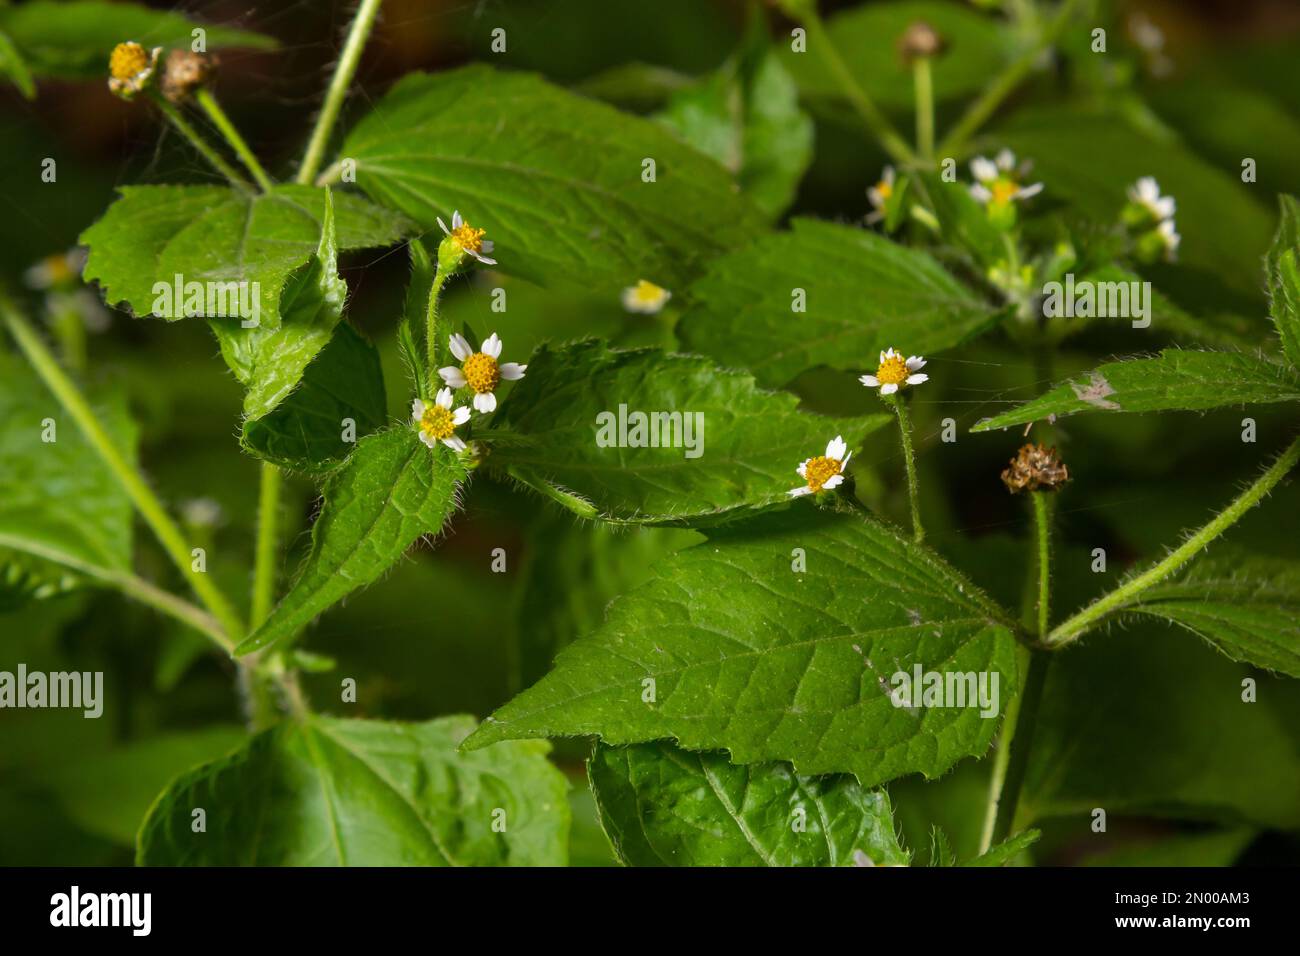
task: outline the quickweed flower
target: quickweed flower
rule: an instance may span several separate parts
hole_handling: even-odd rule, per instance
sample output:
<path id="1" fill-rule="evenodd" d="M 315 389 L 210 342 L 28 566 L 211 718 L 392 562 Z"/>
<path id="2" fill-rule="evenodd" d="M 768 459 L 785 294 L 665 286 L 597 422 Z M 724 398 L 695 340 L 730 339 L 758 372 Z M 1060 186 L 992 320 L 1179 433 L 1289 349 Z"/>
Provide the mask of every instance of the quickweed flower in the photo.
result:
<path id="1" fill-rule="evenodd" d="M 623 290 L 621 298 L 623 307 L 630 312 L 646 314 L 656 314 L 661 311 L 672 296 L 672 292 L 642 278 L 635 286 L 628 287 Z"/>
<path id="2" fill-rule="evenodd" d="M 439 264 L 449 269 L 456 269 L 463 263 L 466 256 L 472 257 L 482 264 L 495 265 L 497 261 L 486 254 L 493 252 L 494 243 L 484 238 L 485 230 L 475 228 L 462 218 L 458 210 L 453 212 L 450 230 L 439 216 L 436 220 L 446 236 L 439 247 Z"/>
<path id="3" fill-rule="evenodd" d="M 1135 205 L 1147 211 L 1154 220 L 1159 221 L 1172 218 L 1176 210 L 1176 200 L 1171 196 L 1162 196 L 1157 180 L 1150 175 L 1141 178 L 1128 189 L 1128 196 Z"/>
<path id="4" fill-rule="evenodd" d="M 807 484 L 790 490 L 788 494 L 792 497 L 814 494 L 824 489 L 833 489 L 843 483 L 843 472 L 851 457 L 842 436 L 837 436 L 826 445 L 825 455 L 807 459 L 797 467 L 797 472 Z"/>
<path id="5" fill-rule="evenodd" d="M 881 178 L 874 186 L 868 188 L 867 197 L 874 210 L 866 217 L 866 223 L 871 224 L 881 221 L 887 216 L 889 204 L 895 193 L 896 177 L 895 169 L 888 165 L 882 169 Z"/>
<path id="6" fill-rule="evenodd" d="M 527 366 L 516 363 L 497 363 L 503 347 L 502 342 L 494 331 L 482 344 L 482 351 L 475 353 L 465 337 L 453 333 L 448 342 L 453 355 L 463 364 L 441 368 L 439 374 L 447 385 L 457 389 L 468 387 L 474 392 L 473 407 L 484 415 L 495 410 L 497 403 L 494 391 L 502 380 L 510 381 L 523 378 Z"/>
<path id="7" fill-rule="evenodd" d="M 1020 448 L 1017 455 L 1001 473 L 1002 482 L 1013 495 L 1026 490 L 1033 491 L 1054 491 L 1070 479 L 1069 470 L 1061 461 L 1055 448 L 1046 448 L 1041 444 L 1027 443 Z"/>
<path id="8" fill-rule="evenodd" d="M 1009 149 L 1002 149 L 992 161 L 981 156 L 971 161 L 971 171 L 976 182 L 969 187 L 971 196 L 986 207 L 989 219 L 1000 228 L 1007 229 L 1014 225 L 1016 218 L 1015 202 L 1031 198 L 1043 190 L 1042 182 L 1022 186 L 1022 178 L 1028 174 L 1031 164 L 1027 162 L 1018 165 L 1014 155 Z"/>
<path id="9" fill-rule="evenodd" d="M 892 347 L 880 353 L 879 365 L 875 375 L 863 375 L 858 380 L 865 386 L 873 388 L 879 387 L 881 396 L 892 394 L 907 386 L 916 386 L 928 380 L 928 375 L 918 373 L 926 364 L 925 358 L 914 356 L 906 358 Z"/>
<path id="10" fill-rule="evenodd" d="M 1129 202 L 1121 213 L 1121 220 L 1136 236 L 1135 247 L 1138 258 L 1145 262 L 1153 262 L 1159 260 L 1174 261 L 1181 238 L 1177 231 L 1174 219 L 1176 204 L 1174 197 L 1161 194 L 1157 180 L 1152 175 L 1141 178 L 1128 189 Z"/>
<path id="11" fill-rule="evenodd" d="M 130 41 L 116 45 L 110 55 L 109 68 L 110 75 L 109 84 L 110 91 L 125 100 L 131 101 L 150 84 L 157 70 L 158 61 L 162 51 L 160 46 L 148 51 L 138 43 Z"/>
<path id="12" fill-rule="evenodd" d="M 452 391 L 449 387 L 439 390 L 432 403 L 416 398 L 412 404 L 412 423 L 418 430 L 420 439 L 427 447 L 434 448 L 439 441 L 459 453 L 466 451 L 466 443 L 455 435 L 455 429 L 469 420 L 471 411 L 465 406 L 453 407 Z"/>

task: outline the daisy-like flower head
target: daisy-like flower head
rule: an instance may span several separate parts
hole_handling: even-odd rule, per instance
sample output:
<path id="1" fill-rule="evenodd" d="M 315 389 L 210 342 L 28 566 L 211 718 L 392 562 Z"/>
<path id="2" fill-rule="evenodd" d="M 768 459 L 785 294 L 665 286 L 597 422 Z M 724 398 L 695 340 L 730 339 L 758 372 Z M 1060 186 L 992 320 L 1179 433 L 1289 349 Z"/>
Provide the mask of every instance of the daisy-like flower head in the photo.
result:
<path id="1" fill-rule="evenodd" d="M 412 404 L 412 424 L 418 429 L 420 441 L 433 449 L 439 441 L 459 453 L 466 451 L 466 443 L 455 435 L 455 429 L 469 420 L 471 411 L 465 406 L 453 408 L 452 390 L 445 387 L 439 391 L 432 403 L 416 398 Z"/>
<path id="2" fill-rule="evenodd" d="M 879 221 L 886 216 L 886 205 L 893 195 L 896 182 L 896 172 L 892 166 L 887 165 L 882 169 L 881 178 L 876 184 L 867 190 L 867 195 L 874 211 L 867 216 L 867 223 L 873 223 Z"/>
<path id="3" fill-rule="evenodd" d="M 484 415 L 495 410 L 497 402 L 494 391 L 503 379 L 509 381 L 523 378 L 527 366 L 516 363 L 497 363 L 503 346 L 495 331 L 482 343 L 482 351 L 475 353 L 466 338 L 454 333 L 449 340 L 450 349 L 462 365 L 445 367 L 439 370 L 439 374 L 447 385 L 456 389 L 468 387 L 474 392 L 473 407 Z"/>
<path id="4" fill-rule="evenodd" d="M 440 259 L 444 247 L 450 246 L 450 253 L 454 258 L 454 264 L 458 264 L 467 255 L 486 265 L 495 265 L 497 261 L 486 254 L 493 252 L 494 244 L 491 240 L 484 239 L 485 230 L 475 228 L 462 218 L 458 210 L 453 212 L 450 230 L 441 218 L 437 216 L 437 221 L 446 236 L 440 247 Z"/>
<path id="5" fill-rule="evenodd" d="M 68 289 L 76 287 L 86 261 L 86 249 L 79 247 L 75 247 L 66 252 L 52 254 L 27 269 L 24 274 L 25 285 L 35 290 Z"/>
<path id="6" fill-rule="evenodd" d="M 892 347 L 881 352 L 879 366 L 875 375 L 863 375 L 858 379 L 863 385 L 872 388 L 879 387 L 881 395 L 890 395 L 909 385 L 916 386 L 928 380 L 928 375 L 918 373 L 926 364 L 925 358 L 916 356 L 904 358 L 901 352 L 896 352 Z"/>
<path id="7" fill-rule="evenodd" d="M 641 279 L 635 286 L 628 287 L 623 290 L 621 298 L 623 306 L 629 312 L 648 314 L 655 314 L 661 311 L 672 296 L 671 292 L 645 279 Z"/>
<path id="8" fill-rule="evenodd" d="M 853 453 L 847 451 L 847 446 L 841 436 L 837 436 L 826 445 L 825 455 L 807 459 L 797 467 L 797 473 L 805 480 L 806 484 L 789 491 L 791 497 L 813 494 L 825 489 L 833 489 L 843 482 L 843 473 Z"/>
<path id="9" fill-rule="evenodd" d="M 154 77 L 162 50 L 159 46 L 148 52 L 138 43 L 131 41 L 116 45 L 110 55 L 109 70 L 110 74 L 109 85 L 110 91 L 122 98 L 129 101 L 145 89 Z"/>
<path id="10" fill-rule="evenodd" d="M 1180 234 L 1176 231 L 1175 222 L 1171 219 L 1165 219 L 1159 225 L 1155 231 L 1161 241 L 1164 251 L 1164 258 L 1168 261 L 1174 261 L 1181 239 Z"/>
<path id="11" fill-rule="evenodd" d="M 1159 221 L 1170 219 L 1174 216 L 1176 208 L 1176 202 L 1173 196 L 1161 196 L 1160 190 L 1157 180 L 1151 176 L 1141 177 L 1133 186 L 1128 188 L 1128 196 L 1132 202 L 1148 211 L 1155 220 Z"/>
<path id="12" fill-rule="evenodd" d="M 971 196 L 981 203 L 993 207 L 1004 207 L 1016 200 L 1024 200 L 1036 195 L 1044 189 L 1041 182 L 1022 187 L 1020 179 L 1029 172 L 1030 163 L 1018 164 L 1014 155 L 1009 149 L 1003 149 L 991 160 L 981 156 L 971 160 L 971 172 L 976 181 L 970 188 Z"/>

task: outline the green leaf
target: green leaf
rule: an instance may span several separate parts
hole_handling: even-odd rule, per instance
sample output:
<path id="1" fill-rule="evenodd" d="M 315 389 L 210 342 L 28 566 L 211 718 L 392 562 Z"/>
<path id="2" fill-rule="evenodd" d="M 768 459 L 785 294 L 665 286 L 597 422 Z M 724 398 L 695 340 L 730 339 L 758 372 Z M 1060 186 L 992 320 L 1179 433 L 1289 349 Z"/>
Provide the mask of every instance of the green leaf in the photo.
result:
<path id="1" fill-rule="evenodd" d="M 1137 413 L 1182 410 L 1200 410 L 1253 403 L 1300 401 L 1300 374 L 1261 357 L 1238 352 L 1187 351 L 1170 349 L 1154 357 L 1123 360 L 1104 364 L 1011 411 L 977 423 L 971 431 L 979 432 L 1088 411 Z"/>
<path id="2" fill-rule="evenodd" d="M 202 26 L 209 51 L 227 46 L 269 50 L 277 46 L 275 39 L 245 30 L 205 24 L 176 12 L 150 9 L 142 5 L 96 0 L 31 0 L 20 5 L 0 7 L 0 29 L 9 35 L 38 76 L 72 79 L 107 79 L 109 55 L 116 44 L 131 39 L 145 46 L 190 47 L 194 28 Z"/>
<path id="3" fill-rule="evenodd" d="M 1085 866 L 1123 867 L 1180 867 L 1231 866 L 1259 835 L 1258 829 L 1240 827 L 1205 833 L 1176 834 L 1154 841 L 1145 841 L 1137 846 L 1125 845 L 1097 855 L 1085 858 L 1081 864 Z"/>
<path id="4" fill-rule="evenodd" d="M 735 176 L 742 189 L 768 217 L 774 219 L 793 201 L 799 182 L 812 160 L 813 122 L 799 107 L 797 90 L 788 73 L 771 50 L 765 27 L 755 17 L 741 49 L 714 73 L 693 87 L 676 93 L 658 118 L 675 130 L 687 142 L 719 162 Z"/>
<path id="5" fill-rule="evenodd" d="M 969 867 L 1002 867 L 1011 863 L 1041 837 L 1041 831 L 1034 829 L 1030 829 L 1021 832 L 994 846 L 981 855 L 962 864 Z"/>
<path id="6" fill-rule="evenodd" d="M 354 448 L 353 443 L 385 425 L 387 403 L 378 350 L 347 322 L 341 322 L 335 330 L 334 335 L 306 369 L 299 386 L 270 413 L 258 419 L 245 419 L 242 431 L 242 447 L 258 457 L 293 471 L 316 474 L 332 469 Z M 346 421 L 354 422 L 354 432 L 349 442 Z"/>
<path id="7" fill-rule="evenodd" d="M 230 188 L 214 186 L 123 186 L 120 196 L 97 223 L 85 231 L 78 241 L 91 247 L 83 277 L 99 281 L 110 304 L 126 303 L 138 316 L 153 313 L 160 298 L 155 282 L 174 288 L 177 274 L 186 282 L 234 282 L 259 283 L 259 324 L 273 329 L 279 324 L 281 295 L 291 276 L 310 262 L 320 245 L 326 200 L 326 191 L 308 186 L 285 185 L 255 197 Z M 337 192 L 334 196 L 338 250 L 392 246 L 411 228 L 401 217 L 355 196 Z M 174 303 L 169 320 L 183 317 L 183 301 Z"/>
<path id="8" fill-rule="evenodd" d="M 0 74 L 8 77 L 29 101 L 35 97 L 35 84 L 29 68 L 13 41 L 4 31 L 0 29 Z"/>
<path id="9" fill-rule="evenodd" d="M 35 373 L 18 356 L 0 351 L 0 492 L 0 590 L 12 597 L 47 596 L 96 580 L 94 574 L 87 579 L 44 557 L 55 554 L 66 555 L 76 562 L 112 573 L 131 570 L 132 536 L 132 507 L 123 489 Z M 98 390 L 89 396 L 106 428 L 128 460 L 134 460 L 138 433 L 119 390 Z"/>
<path id="10" fill-rule="evenodd" d="M 299 383 L 307 366 L 329 341 L 342 315 L 347 295 L 347 284 L 338 276 L 336 232 L 332 194 L 327 187 L 318 247 L 310 259 L 287 279 L 280 297 L 278 323 L 260 323 L 247 327 L 241 318 L 213 318 L 209 320 L 221 346 L 222 354 L 238 380 L 247 387 L 243 408 L 246 418 L 257 419 L 269 414 Z"/>
<path id="11" fill-rule="evenodd" d="M 1014 49 L 1010 35 L 994 19 L 954 3 L 937 0 L 912 0 L 904 2 L 866 4 L 836 14 L 826 24 L 830 39 L 861 87 L 867 90 L 879 106 L 911 111 L 915 89 L 912 71 L 899 54 L 898 41 L 908 26 L 919 19 L 929 23 L 947 40 L 948 48 L 942 56 L 935 58 L 932 68 L 935 98 L 938 102 L 967 96 L 979 90 L 1005 65 Z M 787 43 L 782 59 L 805 95 L 841 99 L 843 90 L 825 56 L 809 41 L 807 52 L 794 52 Z"/>
<path id="12" fill-rule="evenodd" d="M 799 218 L 791 231 L 761 238 L 747 248 L 715 260 L 689 291 L 693 304 L 682 320 L 680 329 L 684 344 L 729 366 L 749 368 L 763 385 L 780 386 L 814 365 L 856 370 L 875 367 L 879 351 L 892 346 L 911 354 L 924 354 L 954 346 L 990 326 L 995 310 L 954 279 L 927 253 L 898 245 L 871 231 Z M 806 312 L 793 312 L 795 289 L 806 292 Z"/>
<path id="13" fill-rule="evenodd" d="M 409 425 L 398 425 L 363 438 L 341 468 L 329 478 L 324 490 L 325 504 L 312 529 L 311 551 L 295 582 L 264 623 L 236 648 L 241 655 L 296 635 L 311 620 L 356 589 L 374 581 L 400 559 L 417 537 L 439 533 L 455 506 L 458 486 L 467 474 L 462 460 L 447 448 L 428 449 Z"/>
<path id="14" fill-rule="evenodd" d="M 529 484 L 556 483 L 588 500 L 609 520 L 648 523 L 696 523 L 711 521 L 737 509 L 770 506 L 787 500 L 789 490 L 801 484 L 796 467 L 840 433 L 854 449 L 863 435 L 888 423 L 888 414 L 836 419 L 800 411 L 793 395 L 759 390 L 749 375 L 721 370 L 705 358 L 648 350 L 613 350 L 590 340 L 558 349 L 544 346 L 530 359 L 527 376 L 515 386 L 491 423 L 511 437 L 494 448 L 492 460 Z M 641 431 L 645 444 L 650 443 L 649 414 L 681 413 L 671 433 L 675 447 L 667 447 L 667 423 L 655 430 L 662 447 L 627 447 L 637 438 L 635 412 L 647 420 Z"/>
<path id="15" fill-rule="evenodd" d="M 1295 561 L 1241 554 L 1226 557 L 1219 555 L 1194 562 L 1188 571 L 1176 579 L 1149 588 L 1127 611 L 1165 619 L 1202 637 L 1230 658 L 1300 678 L 1300 565 Z"/>
<path id="16" fill-rule="evenodd" d="M 783 762 L 736 766 L 721 754 L 688 752 L 662 742 L 622 747 L 598 745 L 587 765 L 602 824 L 623 864 L 634 866 L 803 866 L 908 865 L 910 855 L 899 845 L 887 794 L 862 788 L 851 776 L 801 777 Z"/>
<path id="17" fill-rule="evenodd" d="M 947 771 L 960 757 L 985 753 L 998 725 L 997 712 L 982 718 L 978 706 L 909 709 L 895 705 L 894 675 L 918 667 L 935 672 L 985 672 L 997 675 L 1000 712 L 1019 689 L 1015 642 L 997 607 L 942 560 L 873 519 L 820 511 L 801 502 L 789 512 L 712 530 L 705 544 L 682 550 L 657 565 L 655 579 L 611 603 L 603 627 L 562 651 L 551 674 L 490 716 L 466 745 L 474 748 L 510 738 L 596 734 L 610 744 L 673 738 L 689 750 L 728 750 L 735 762 L 790 761 L 801 774 L 853 772 L 865 787 L 916 771 L 932 777 Z M 807 570 L 794 570 L 802 552 Z"/>
<path id="18" fill-rule="evenodd" d="M 760 216 L 736 191 L 725 169 L 680 142 L 659 124 L 628 115 L 560 89 L 531 74 L 500 72 L 482 64 L 435 75 L 415 74 L 405 77 L 347 137 L 340 154 L 357 160 L 357 183 L 373 198 L 407 214 L 431 231 L 457 208 L 494 243 L 501 270 L 541 281 L 627 286 L 644 277 L 670 288 L 680 288 L 702 260 L 742 241 L 761 226 Z M 641 180 L 645 159 L 655 161 L 655 182 Z"/>
<path id="19" fill-rule="evenodd" d="M 286 721 L 252 738 L 242 750 L 181 776 L 160 796 L 140 830 L 136 862 L 151 866 L 364 866 L 565 865 L 569 820 L 565 778 L 545 759 L 549 746 L 533 742 L 508 744 L 479 754 L 461 755 L 455 747 L 476 725 L 472 716 L 451 716 L 417 725 L 312 716 L 301 721 Z M 206 811 L 206 832 L 193 832 L 193 809 Z"/>
<path id="20" fill-rule="evenodd" d="M 1288 358 L 1293 366 L 1300 370 L 1300 206 L 1294 196 L 1282 195 L 1279 199 L 1281 210 L 1281 220 L 1278 231 L 1266 258 L 1266 270 L 1270 301 L 1270 312 Z"/>

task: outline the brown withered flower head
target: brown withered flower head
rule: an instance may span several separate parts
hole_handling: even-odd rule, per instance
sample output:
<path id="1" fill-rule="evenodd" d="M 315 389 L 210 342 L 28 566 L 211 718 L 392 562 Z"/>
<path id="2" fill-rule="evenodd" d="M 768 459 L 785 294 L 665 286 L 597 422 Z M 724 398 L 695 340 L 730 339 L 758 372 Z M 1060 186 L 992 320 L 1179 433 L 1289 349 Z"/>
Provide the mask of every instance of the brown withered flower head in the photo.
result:
<path id="1" fill-rule="evenodd" d="M 909 62 L 919 57 L 935 57 L 943 51 L 946 44 L 941 35 L 929 24 L 924 21 L 919 20 L 911 23 L 899 38 L 898 47 L 904 61 Z"/>
<path id="2" fill-rule="evenodd" d="M 217 65 L 217 57 L 184 49 L 175 49 L 168 53 L 161 82 L 162 93 L 170 101 L 178 104 L 189 98 L 196 90 L 208 83 Z"/>
<path id="3" fill-rule="evenodd" d="M 1020 448 L 1018 454 L 1001 473 L 1001 479 L 1009 491 L 1014 494 L 1024 491 L 1054 491 L 1070 479 L 1068 467 L 1061 462 L 1055 447 L 1047 448 L 1041 444 L 1027 443 Z"/>

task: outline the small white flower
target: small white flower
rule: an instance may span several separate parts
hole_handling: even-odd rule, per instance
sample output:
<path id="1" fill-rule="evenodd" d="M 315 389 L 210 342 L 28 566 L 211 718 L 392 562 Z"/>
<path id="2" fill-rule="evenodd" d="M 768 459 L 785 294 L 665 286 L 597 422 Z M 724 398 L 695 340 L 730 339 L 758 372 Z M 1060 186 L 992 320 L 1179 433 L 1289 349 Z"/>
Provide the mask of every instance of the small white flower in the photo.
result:
<path id="1" fill-rule="evenodd" d="M 1015 200 L 1025 200 L 1042 192 L 1043 186 L 1041 182 L 1025 186 L 1020 185 L 1019 179 L 1029 172 L 1031 165 L 1027 162 L 1018 166 L 1014 155 L 1009 149 L 1001 149 L 992 161 L 982 156 L 973 158 L 970 165 L 972 175 L 976 182 L 970 186 L 970 195 L 983 204 L 1005 204 Z"/>
<path id="2" fill-rule="evenodd" d="M 872 223 L 882 220 L 885 215 L 885 206 L 892 196 L 896 182 L 896 172 L 892 166 L 887 165 L 883 168 L 880 180 L 867 190 L 867 196 L 873 208 L 873 212 L 869 214 L 866 221 Z"/>
<path id="3" fill-rule="evenodd" d="M 66 252 L 52 254 L 31 266 L 24 272 L 24 282 L 30 288 L 36 290 L 45 290 L 58 287 L 65 288 L 77 285 L 87 257 L 87 250 L 82 247 L 74 247 Z"/>
<path id="4" fill-rule="evenodd" d="M 458 210 L 453 212 L 451 230 L 446 225 L 440 217 L 436 218 L 441 229 L 455 244 L 459 249 L 484 264 L 495 265 L 496 261 L 485 254 L 493 252 L 494 244 L 491 240 L 484 239 L 485 230 L 474 228 L 462 218 Z"/>
<path id="5" fill-rule="evenodd" d="M 470 420 L 470 410 L 465 405 L 452 409 L 452 390 L 444 387 L 437 394 L 432 404 L 417 398 L 412 402 L 412 423 L 418 428 L 420 440 L 430 448 L 435 448 L 438 440 L 458 453 L 466 450 L 466 443 L 454 434 L 456 428 Z"/>
<path id="6" fill-rule="evenodd" d="M 476 410 L 485 414 L 495 410 L 497 402 L 494 392 L 501 380 L 511 381 L 523 378 L 527 366 L 516 363 L 497 364 L 503 347 L 500 339 L 494 331 L 483 343 L 481 352 L 475 353 L 467 340 L 459 334 L 453 334 L 449 340 L 450 349 L 455 357 L 462 362 L 461 367 L 453 366 L 441 368 L 438 373 L 447 385 L 459 389 L 467 386 L 474 392 L 473 405 Z"/>
<path id="7" fill-rule="evenodd" d="M 1170 219 L 1162 220 L 1156 230 L 1163 243 L 1165 250 L 1165 257 L 1167 261 L 1174 261 L 1181 239 L 1180 235 L 1176 230 L 1174 220 Z"/>
<path id="8" fill-rule="evenodd" d="M 661 311 L 672 296 L 671 292 L 647 280 L 641 279 L 635 286 L 627 287 L 623 290 L 621 298 L 623 307 L 630 312 L 646 314 L 655 314 Z"/>
<path id="9" fill-rule="evenodd" d="M 1156 220 L 1163 220 L 1170 219 L 1174 216 L 1176 208 L 1176 202 L 1173 196 L 1161 196 L 1160 190 L 1157 180 L 1153 177 L 1147 176 L 1139 179 L 1135 185 L 1129 188 L 1128 195 L 1132 201 L 1148 210 Z"/>
<path id="10" fill-rule="evenodd" d="M 905 359 L 901 352 L 896 352 L 892 347 L 880 353 L 879 366 L 876 375 L 863 375 L 858 379 L 863 385 L 872 388 L 879 387 L 881 395 L 889 395 L 898 391 L 901 387 L 918 385 L 928 380 L 928 374 L 917 374 L 926 364 L 926 360 L 918 356 L 912 356 Z"/>
<path id="11" fill-rule="evenodd" d="M 841 436 L 837 436 L 826 445 L 825 455 L 807 459 L 796 469 L 801 478 L 805 479 L 806 484 L 790 490 L 788 494 L 792 497 L 814 494 L 824 489 L 834 489 L 843 482 L 843 471 L 849 462 L 852 453 L 847 451 L 847 446 Z"/>

